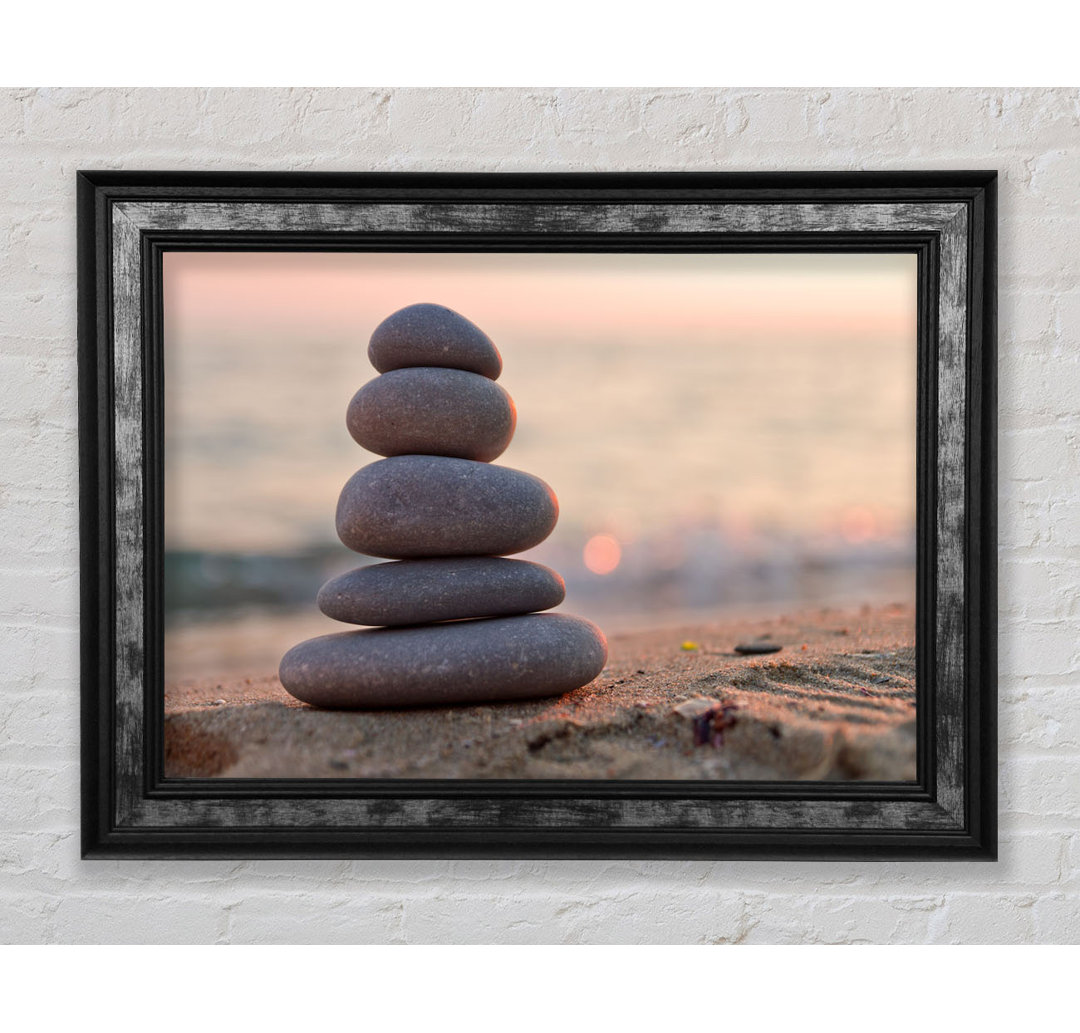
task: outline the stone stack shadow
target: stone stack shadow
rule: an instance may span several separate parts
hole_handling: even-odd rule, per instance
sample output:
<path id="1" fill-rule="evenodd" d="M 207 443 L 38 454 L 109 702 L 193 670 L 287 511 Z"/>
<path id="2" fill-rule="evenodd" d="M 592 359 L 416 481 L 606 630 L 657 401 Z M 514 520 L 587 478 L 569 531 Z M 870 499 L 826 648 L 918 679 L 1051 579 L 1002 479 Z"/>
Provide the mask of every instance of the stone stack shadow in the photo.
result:
<path id="1" fill-rule="evenodd" d="M 338 502 L 336 526 L 343 544 L 358 552 L 392 561 L 357 568 L 326 583 L 318 594 L 318 607 L 328 616 L 349 624 L 371 626 L 305 641 L 286 652 L 278 669 L 281 682 L 293 696 L 312 705 L 333 708 L 391 707 L 518 699 L 558 695 L 591 682 L 607 662 L 605 635 L 591 622 L 571 615 L 540 613 L 562 603 L 566 589 L 561 576 L 543 565 L 505 557 L 536 546 L 552 532 L 558 517 L 558 503 L 550 486 L 531 474 L 491 464 L 509 445 L 517 422 L 513 400 L 496 382 L 503 365 L 495 345 L 476 325 L 444 306 L 420 303 L 397 311 L 375 329 L 367 353 L 380 375 L 357 391 L 348 408 L 347 427 L 359 445 L 385 458 L 362 468 L 346 483 Z"/>

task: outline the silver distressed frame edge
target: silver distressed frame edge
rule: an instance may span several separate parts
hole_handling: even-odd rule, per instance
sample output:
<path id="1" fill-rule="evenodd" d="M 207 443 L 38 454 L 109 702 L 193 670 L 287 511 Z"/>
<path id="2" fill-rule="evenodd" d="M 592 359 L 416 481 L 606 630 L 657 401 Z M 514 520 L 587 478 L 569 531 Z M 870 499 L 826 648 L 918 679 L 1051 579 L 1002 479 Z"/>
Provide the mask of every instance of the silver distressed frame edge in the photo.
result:
<path id="1" fill-rule="evenodd" d="M 937 373 L 936 396 L 937 498 L 934 512 L 936 629 L 934 709 L 941 722 L 935 737 L 934 780 L 930 799 L 706 799 L 699 797 L 519 797 L 512 803 L 512 825 L 540 829 L 706 829 L 898 832 L 915 829 L 948 834 L 966 830 L 964 722 L 965 477 L 971 241 L 968 206 L 962 202 L 709 203 L 629 204 L 326 203 L 124 200 L 111 204 L 110 349 L 113 357 L 115 526 L 115 788 L 113 820 L 115 829 L 309 829 L 504 828 L 509 813 L 507 800 L 495 798 L 400 797 L 241 798 L 227 794 L 214 798 L 173 798 L 146 794 L 145 631 L 144 465 L 146 324 L 144 238 L 159 231 L 317 233 L 497 232 L 506 226 L 555 233 L 826 233 L 901 232 L 936 234 L 938 240 Z"/>

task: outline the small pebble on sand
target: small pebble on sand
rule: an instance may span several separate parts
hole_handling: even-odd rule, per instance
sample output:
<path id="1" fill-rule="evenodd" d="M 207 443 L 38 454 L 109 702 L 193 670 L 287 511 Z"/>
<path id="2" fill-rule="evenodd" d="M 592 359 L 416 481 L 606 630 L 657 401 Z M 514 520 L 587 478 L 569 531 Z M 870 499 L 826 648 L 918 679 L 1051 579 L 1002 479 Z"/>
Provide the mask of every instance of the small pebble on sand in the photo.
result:
<path id="1" fill-rule="evenodd" d="M 693 720 L 712 710 L 718 704 L 715 699 L 696 697 L 682 703 L 674 708 L 673 712 L 681 717 Z"/>
<path id="2" fill-rule="evenodd" d="M 737 644 L 734 648 L 735 652 L 744 655 L 758 655 L 779 652 L 783 647 L 775 642 L 758 640 L 756 641 Z"/>

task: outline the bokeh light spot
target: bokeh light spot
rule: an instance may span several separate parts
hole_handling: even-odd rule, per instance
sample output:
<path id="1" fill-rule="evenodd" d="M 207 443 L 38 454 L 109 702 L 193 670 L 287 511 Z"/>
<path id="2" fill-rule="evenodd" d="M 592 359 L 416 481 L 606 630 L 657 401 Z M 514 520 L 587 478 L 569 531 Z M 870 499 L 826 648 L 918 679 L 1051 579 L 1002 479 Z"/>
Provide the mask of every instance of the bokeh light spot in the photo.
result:
<path id="1" fill-rule="evenodd" d="M 598 534 L 588 540 L 583 551 L 583 561 L 588 570 L 599 575 L 608 575 L 617 568 L 621 560 L 622 551 L 619 543 L 613 536 L 606 534 Z"/>
<path id="2" fill-rule="evenodd" d="M 877 521 L 874 514 L 869 508 L 861 506 L 854 506 L 847 509 L 844 513 L 841 520 L 841 533 L 848 542 L 855 544 L 866 542 L 876 537 L 877 529 Z"/>

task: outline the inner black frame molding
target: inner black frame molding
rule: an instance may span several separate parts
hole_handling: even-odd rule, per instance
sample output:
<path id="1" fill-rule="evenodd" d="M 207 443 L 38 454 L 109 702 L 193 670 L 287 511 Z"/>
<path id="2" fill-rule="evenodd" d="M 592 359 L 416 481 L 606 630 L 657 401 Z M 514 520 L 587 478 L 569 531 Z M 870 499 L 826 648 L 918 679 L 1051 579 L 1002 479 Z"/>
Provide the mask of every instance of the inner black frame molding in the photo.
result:
<path id="1" fill-rule="evenodd" d="M 478 174 L 211 173 L 88 171 L 78 173 L 78 295 L 81 535 L 82 847 L 84 857 L 513 857 L 995 859 L 997 846 L 996 611 L 996 171 L 905 172 Z M 163 768 L 163 469 L 162 255 L 170 250 L 910 252 L 918 255 L 917 516 L 917 779 L 913 782 L 557 781 L 168 779 Z"/>

